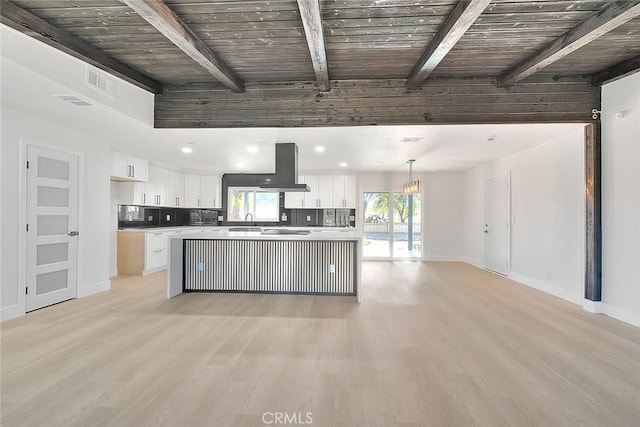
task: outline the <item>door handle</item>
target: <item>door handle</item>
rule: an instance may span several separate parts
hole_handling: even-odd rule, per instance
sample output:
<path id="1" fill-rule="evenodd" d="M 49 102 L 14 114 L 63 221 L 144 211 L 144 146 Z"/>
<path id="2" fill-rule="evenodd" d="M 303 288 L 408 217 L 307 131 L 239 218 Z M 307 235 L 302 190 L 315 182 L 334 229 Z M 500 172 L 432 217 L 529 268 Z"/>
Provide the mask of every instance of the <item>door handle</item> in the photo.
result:
<path id="1" fill-rule="evenodd" d="M 79 232 L 77 231 L 71 231 L 67 233 L 68 235 L 69 236 L 74 237 L 79 235 Z"/>

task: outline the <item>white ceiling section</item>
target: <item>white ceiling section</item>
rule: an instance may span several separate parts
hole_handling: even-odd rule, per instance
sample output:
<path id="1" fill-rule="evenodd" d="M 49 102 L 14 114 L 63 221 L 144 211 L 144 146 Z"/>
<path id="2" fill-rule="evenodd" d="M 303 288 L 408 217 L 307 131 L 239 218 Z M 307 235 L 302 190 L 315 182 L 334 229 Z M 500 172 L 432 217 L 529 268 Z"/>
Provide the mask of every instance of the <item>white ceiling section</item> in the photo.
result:
<path id="1" fill-rule="evenodd" d="M 85 84 L 86 69 L 82 62 L 20 33 L 1 25 L 2 51 L 1 71 L 2 105 L 24 110 L 36 115 L 107 136 L 113 141 L 113 148 L 157 162 L 192 171 L 253 172 L 272 172 L 274 167 L 274 143 L 279 142 L 295 142 L 299 148 L 299 171 L 407 171 L 407 159 L 416 159 L 413 171 L 459 170 L 497 159 L 552 140 L 582 129 L 582 124 L 389 126 L 316 128 L 181 129 L 154 129 L 149 118 L 153 116 L 152 95 L 117 78 L 116 100 L 112 100 Z M 58 99 L 58 95 L 73 95 L 92 103 L 94 107 L 79 107 Z M 180 149 L 189 142 L 194 152 L 185 155 Z M 400 142 L 404 138 L 422 138 L 417 142 Z M 326 148 L 322 154 L 314 151 L 318 144 Z M 348 163 L 346 168 L 338 166 L 342 161 Z"/>

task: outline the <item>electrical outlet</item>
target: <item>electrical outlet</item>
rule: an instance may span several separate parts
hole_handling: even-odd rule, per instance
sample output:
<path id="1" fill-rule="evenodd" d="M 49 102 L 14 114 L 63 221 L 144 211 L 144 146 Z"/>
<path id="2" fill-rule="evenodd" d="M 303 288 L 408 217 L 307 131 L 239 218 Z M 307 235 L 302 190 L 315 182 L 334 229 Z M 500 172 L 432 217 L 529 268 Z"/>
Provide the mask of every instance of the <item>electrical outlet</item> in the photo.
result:
<path id="1" fill-rule="evenodd" d="M 218 222 L 222 222 L 224 219 L 225 218 L 221 215 L 217 217 Z"/>
<path id="2" fill-rule="evenodd" d="M 335 273 L 336 271 L 335 264 L 330 264 L 329 267 L 329 272 L 331 273 Z"/>
<path id="3" fill-rule="evenodd" d="M 306 220 L 310 222 L 311 221 L 311 217 L 309 214 L 306 218 Z"/>
<path id="4" fill-rule="evenodd" d="M 170 221 L 171 219 L 171 215 L 167 214 L 166 217 L 166 221 Z"/>
<path id="5" fill-rule="evenodd" d="M 202 272 L 203 270 L 204 272 L 204 264 L 203 262 L 199 262 L 198 265 L 198 271 Z"/>

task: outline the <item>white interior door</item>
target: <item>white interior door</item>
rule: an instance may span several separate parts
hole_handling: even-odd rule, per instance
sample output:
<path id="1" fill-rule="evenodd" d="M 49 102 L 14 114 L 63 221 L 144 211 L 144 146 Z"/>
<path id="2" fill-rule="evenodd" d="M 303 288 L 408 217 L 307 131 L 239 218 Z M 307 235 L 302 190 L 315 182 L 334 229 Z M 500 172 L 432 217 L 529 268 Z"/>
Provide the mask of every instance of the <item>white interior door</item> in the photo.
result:
<path id="1" fill-rule="evenodd" d="M 78 156 L 31 145 L 27 148 L 28 167 L 27 172 L 27 216 L 28 230 L 27 234 L 26 275 L 27 281 L 26 312 L 76 297 L 77 289 L 78 191 Z"/>
<path id="2" fill-rule="evenodd" d="M 485 247 L 484 255 L 485 261 L 485 268 L 494 272 L 507 276 L 509 269 L 508 263 L 509 261 L 509 179 L 508 175 L 503 175 L 485 180 L 485 227 L 484 231 Z"/>

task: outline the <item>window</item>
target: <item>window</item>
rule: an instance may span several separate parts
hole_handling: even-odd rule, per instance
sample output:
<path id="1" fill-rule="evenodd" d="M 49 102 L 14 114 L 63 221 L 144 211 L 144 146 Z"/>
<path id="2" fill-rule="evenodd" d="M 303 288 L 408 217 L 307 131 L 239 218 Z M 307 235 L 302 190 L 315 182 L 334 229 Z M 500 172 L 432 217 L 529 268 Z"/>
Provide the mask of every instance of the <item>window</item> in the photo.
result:
<path id="1" fill-rule="evenodd" d="M 364 227 L 363 256 L 367 258 L 398 258 L 402 259 L 421 258 L 421 199 L 420 194 L 408 196 L 400 192 L 363 192 Z"/>
<path id="2" fill-rule="evenodd" d="M 250 187 L 229 187 L 228 191 L 227 208 L 227 221 L 236 222 L 279 221 L 279 193 L 266 191 Z"/>

